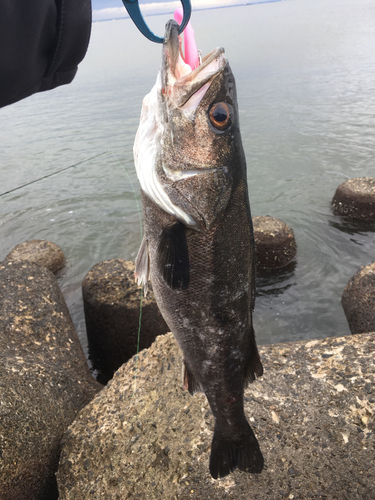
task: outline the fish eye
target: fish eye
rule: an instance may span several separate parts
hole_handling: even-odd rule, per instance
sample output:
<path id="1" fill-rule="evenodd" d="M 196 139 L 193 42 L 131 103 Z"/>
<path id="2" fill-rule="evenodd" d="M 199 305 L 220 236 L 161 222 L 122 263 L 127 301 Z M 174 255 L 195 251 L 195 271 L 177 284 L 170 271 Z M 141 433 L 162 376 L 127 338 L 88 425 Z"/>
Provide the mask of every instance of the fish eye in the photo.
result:
<path id="1" fill-rule="evenodd" d="M 222 131 L 228 128 L 231 123 L 231 116 L 230 109 L 227 103 L 224 102 L 214 103 L 209 112 L 209 118 L 212 125 L 218 130 Z"/>

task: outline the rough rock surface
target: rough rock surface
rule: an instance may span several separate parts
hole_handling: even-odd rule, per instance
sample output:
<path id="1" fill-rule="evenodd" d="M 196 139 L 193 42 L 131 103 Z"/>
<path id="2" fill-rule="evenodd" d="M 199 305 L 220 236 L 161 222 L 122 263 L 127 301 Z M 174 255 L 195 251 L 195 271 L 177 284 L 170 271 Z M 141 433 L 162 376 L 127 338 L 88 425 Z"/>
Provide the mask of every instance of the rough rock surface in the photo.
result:
<path id="1" fill-rule="evenodd" d="M 368 265 L 361 267 L 359 271 L 350 279 L 344 290 L 342 297 L 342 305 L 352 334 L 365 333 L 375 331 L 375 261 Z"/>
<path id="2" fill-rule="evenodd" d="M 98 263 L 85 276 L 82 286 L 87 333 L 91 360 L 100 373 L 99 381 L 107 382 L 119 367 L 137 352 L 138 336 L 140 316 L 141 288 L 135 283 L 134 274 L 135 266 L 133 262 L 119 259 L 114 259 Z M 146 297 L 142 296 L 142 308 L 139 350 L 149 347 L 158 335 L 167 333 L 169 330 L 159 310 L 154 297 L 151 283 Z"/>
<path id="3" fill-rule="evenodd" d="M 55 474 L 59 460 L 61 439 L 63 434 L 78 413 L 93 397 L 101 387 L 91 376 L 81 347 L 64 300 L 55 277 L 48 269 L 34 264 L 5 261 L 0 265 L 0 500 L 52 500 L 58 497 Z"/>
<path id="4" fill-rule="evenodd" d="M 375 178 L 369 177 L 362 177 L 360 178 L 353 178 L 346 181 L 339 185 L 332 200 L 332 209 L 335 214 L 345 216 L 352 219 L 375 221 Z"/>
<path id="5" fill-rule="evenodd" d="M 257 258 L 257 269 L 272 269 L 281 268 L 290 263 L 295 256 L 297 251 L 296 243 L 293 230 L 283 221 L 269 216 L 259 216 L 253 218 L 254 234 Z"/>
<path id="6" fill-rule="evenodd" d="M 17 262 L 25 261 L 37 264 L 48 268 L 54 273 L 64 267 L 65 261 L 64 253 L 59 246 L 52 242 L 33 239 L 35 240 L 27 241 L 14 247 L 8 255 L 7 255 L 5 260 L 9 260 Z"/>
<path id="7" fill-rule="evenodd" d="M 160 499 L 164 500 L 179 499 L 215 500 L 224 498 L 273 500 L 290 499 L 373 500 L 375 479 L 375 363 L 375 334 L 265 346 L 259 348 L 266 374 L 245 391 L 246 411 L 259 440 L 267 468 L 258 476 L 236 471 L 225 478 L 215 481 L 209 475 L 208 464 L 213 428 L 213 418 L 204 395 L 198 393 L 192 397 L 181 388 L 181 354 L 171 334 L 157 338 L 153 345 L 118 370 L 109 385 L 84 409 L 66 433 L 58 473 L 60 500 L 107 499 Z"/>

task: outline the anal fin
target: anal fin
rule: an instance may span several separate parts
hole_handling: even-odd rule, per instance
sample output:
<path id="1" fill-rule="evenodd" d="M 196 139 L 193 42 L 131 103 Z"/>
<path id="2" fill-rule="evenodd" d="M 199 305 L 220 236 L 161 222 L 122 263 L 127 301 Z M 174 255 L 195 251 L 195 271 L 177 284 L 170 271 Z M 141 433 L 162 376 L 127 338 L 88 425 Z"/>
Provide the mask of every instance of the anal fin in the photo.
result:
<path id="1" fill-rule="evenodd" d="M 194 376 L 187 366 L 185 361 L 184 360 L 183 369 L 183 386 L 184 390 L 188 390 L 191 395 L 192 395 L 197 392 L 201 392 L 202 390 L 199 383 L 196 380 Z"/>
<path id="2" fill-rule="evenodd" d="M 250 351 L 245 369 L 244 383 L 245 387 L 251 382 L 255 381 L 256 377 L 259 377 L 263 375 L 263 367 L 260 358 L 255 339 L 255 335 L 253 325 L 251 325 L 250 336 Z"/>
<path id="3" fill-rule="evenodd" d="M 161 233 L 157 251 L 157 267 L 167 285 L 173 290 L 183 290 L 187 289 L 189 284 L 190 268 L 188 250 L 184 224 L 177 222 L 171 227 L 165 228 Z"/>
<path id="4" fill-rule="evenodd" d="M 135 265 L 135 279 L 138 284 L 139 285 L 144 287 L 144 295 L 147 295 L 148 288 L 148 284 L 150 272 L 150 264 L 149 257 L 147 240 L 145 236 L 143 236 L 142 242 L 136 258 Z"/>

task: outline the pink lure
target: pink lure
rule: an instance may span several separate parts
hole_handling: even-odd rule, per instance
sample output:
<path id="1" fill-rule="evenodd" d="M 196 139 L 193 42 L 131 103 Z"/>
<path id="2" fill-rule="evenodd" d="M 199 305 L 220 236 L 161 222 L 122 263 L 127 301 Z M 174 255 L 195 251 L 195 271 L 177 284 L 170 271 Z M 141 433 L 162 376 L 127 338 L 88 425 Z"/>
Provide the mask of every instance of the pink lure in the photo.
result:
<path id="1" fill-rule="evenodd" d="M 184 37 L 184 44 L 185 54 L 184 59 L 186 64 L 190 66 L 192 70 L 199 66 L 199 61 L 198 52 L 195 40 L 194 31 L 189 21 L 183 33 Z M 181 24 L 183 17 L 183 10 L 180 8 L 175 11 L 174 15 L 175 21 Z"/>

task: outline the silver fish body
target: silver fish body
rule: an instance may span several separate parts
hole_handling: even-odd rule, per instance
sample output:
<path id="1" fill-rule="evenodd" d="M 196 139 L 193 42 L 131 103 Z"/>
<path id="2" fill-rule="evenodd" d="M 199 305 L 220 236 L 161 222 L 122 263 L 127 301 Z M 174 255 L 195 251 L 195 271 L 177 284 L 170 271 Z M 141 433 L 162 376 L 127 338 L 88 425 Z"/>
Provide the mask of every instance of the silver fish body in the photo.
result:
<path id="1" fill-rule="evenodd" d="M 243 399 L 244 386 L 262 374 L 262 367 L 257 350 L 252 322 L 255 292 L 255 250 L 246 176 L 246 164 L 240 135 L 235 80 L 222 49 L 217 49 L 203 59 L 202 65 L 191 73 L 180 63 L 177 22 L 169 21 L 166 28 L 162 67 L 156 86 L 144 102 L 140 126 L 135 143 L 135 161 L 141 185 L 144 214 L 145 235 L 136 262 L 136 272 L 139 282 L 146 284 L 150 277 L 158 305 L 184 355 L 184 386 L 191 392 L 204 391 L 216 420 L 210 459 L 210 471 L 213 478 L 223 477 L 236 468 L 249 472 L 262 472 L 263 458 L 256 438 L 244 414 Z"/>

